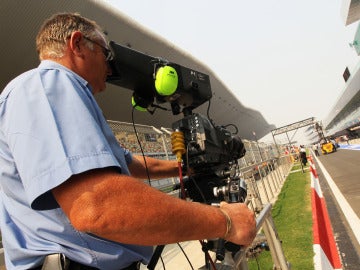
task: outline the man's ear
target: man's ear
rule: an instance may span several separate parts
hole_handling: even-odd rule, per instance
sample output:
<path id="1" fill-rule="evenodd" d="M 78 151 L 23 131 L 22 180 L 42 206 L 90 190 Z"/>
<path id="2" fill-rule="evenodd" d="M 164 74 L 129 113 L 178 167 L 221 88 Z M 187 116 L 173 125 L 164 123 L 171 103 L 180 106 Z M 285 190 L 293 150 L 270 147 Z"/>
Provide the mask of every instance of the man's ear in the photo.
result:
<path id="1" fill-rule="evenodd" d="M 69 48 L 75 56 L 80 56 L 81 58 L 83 54 L 82 52 L 81 43 L 83 39 L 84 38 L 82 33 L 80 31 L 76 31 L 71 34 L 69 42 Z"/>

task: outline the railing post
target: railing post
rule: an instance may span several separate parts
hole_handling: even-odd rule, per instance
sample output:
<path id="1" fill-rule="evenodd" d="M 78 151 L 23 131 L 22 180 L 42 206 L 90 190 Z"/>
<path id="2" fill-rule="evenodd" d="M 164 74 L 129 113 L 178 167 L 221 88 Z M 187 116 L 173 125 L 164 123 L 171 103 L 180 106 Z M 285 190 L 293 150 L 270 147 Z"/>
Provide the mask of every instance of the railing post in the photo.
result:
<path id="1" fill-rule="evenodd" d="M 267 202 L 270 202 L 269 196 L 265 185 L 264 183 L 264 179 L 261 172 L 259 168 L 259 167 L 258 165 L 258 170 L 260 177 L 260 181 L 262 185 L 263 189 L 264 192 L 267 199 Z"/>
<path id="2" fill-rule="evenodd" d="M 274 269 L 285 270 L 286 270 L 290 269 L 286 261 L 282 247 L 281 242 L 275 229 L 272 218 L 270 213 L 269 213 L 262 227 L 268 243 L 273 261 L 274 263 Z"/>

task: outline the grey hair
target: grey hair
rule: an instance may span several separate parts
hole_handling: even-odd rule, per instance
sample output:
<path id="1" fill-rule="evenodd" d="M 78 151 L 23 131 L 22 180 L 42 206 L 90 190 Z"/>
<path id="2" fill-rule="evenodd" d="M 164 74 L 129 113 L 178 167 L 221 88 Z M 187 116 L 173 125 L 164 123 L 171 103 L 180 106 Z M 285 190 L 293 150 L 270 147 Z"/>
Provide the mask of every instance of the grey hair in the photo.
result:
<path id="1" fill-rule="evenodd" d="M 39 55 L 40 60 L 47 58 L 60 58 L 64 56 L 66 45 L 67 40 L 71 35 L 75 31 L 80 31 L 84 35 L 88 37 L 95 37 L 104 32 L 95 22 L 84 17 L 77 13 L 59 13 L 52 16 L 44 22 L 39 31 L 36 38 L 36 48 Z M 86 42 L 87 46 L 91 49 L 93 49 L 93 44 Z"/>

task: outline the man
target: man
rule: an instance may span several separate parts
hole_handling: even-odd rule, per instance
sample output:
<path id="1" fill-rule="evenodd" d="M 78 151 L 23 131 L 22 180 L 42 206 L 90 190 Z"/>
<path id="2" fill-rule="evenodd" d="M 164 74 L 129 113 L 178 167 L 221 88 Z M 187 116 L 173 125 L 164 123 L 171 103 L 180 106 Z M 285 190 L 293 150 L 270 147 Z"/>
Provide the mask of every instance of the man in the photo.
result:
<path id="1" fill-rule="evenodd" d="M 155 245 L 198 239 L 221 238 L 243 245 L 249 245 L 256 234 L 254 215 L 244 204 L 221 204 L 220 208 L 173 198 L 137 180 L 147 178 L 144 161 L 120 147 L 94 99 L 93 95 L 105 89 L 105 80 L 111 72 L 108 62 L 112 56 L 101 29 L 96 23 L 76 14 L 55 14 L 45 22 L 37 35 L 36 44 L 41 62 L 38 67 L 21 75 L 8 84 L 0 96 L 0 166 L 1 179 L 0 198 L 0 220 L 7 269 L 41 269 L 47 254 L 62 254 L 60 258 L 66 257 L 71 269 L 137 269 L 136 262 L 148 263 Z M 145 158 L 151 179 L 176 176 L 178 171 L 176 162 Z"/>
<path id="2" fill-rule="evenodd" d="M 299 155 L 300 157 L 300 161 L 304 167 L 305 165 L 306 167 L 307 162 L 306 149 L 305 149 L 304 145 L 300 145 Z"/>
<path id="3" fill-rule="evenodd" d="M 320 156 L 319 152 L 318 148 L 319 150 L 318 144 L 314 144 L 313 143 L 312 148 L 316 156 Z"/>

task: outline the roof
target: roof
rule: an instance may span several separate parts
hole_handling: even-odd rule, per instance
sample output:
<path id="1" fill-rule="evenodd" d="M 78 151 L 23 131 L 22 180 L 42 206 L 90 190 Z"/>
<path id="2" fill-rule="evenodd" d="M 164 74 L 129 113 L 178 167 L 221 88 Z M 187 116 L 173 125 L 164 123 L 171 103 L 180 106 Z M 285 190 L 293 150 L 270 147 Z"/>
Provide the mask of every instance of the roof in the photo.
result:
<path id="1" fill-rule="evenodd" d="M 358 0 L 342 0 L 341 9 L 341 13 L 343 20 L 346 26 L 347 25 L 352 24 L 360 19 L 360 1 Z"/>
<path id="2" fill-rule="evenodd" d="M 360 112 L 359 108 L 360 104 L 360 93 L 359 89 L 360 79 L 360 63 L 358 63 L 353 72 L 346 83 L 343 92 L 339 97 L 324 120 L 324 126 L 326 131 L 331 135 L 359 123 Z"/>
<path id="3" fill-rule="evenodd" d="M 244 106 L 215 74 L 212 70 L 192 56 L 178 48 L 155 33 L 151 32 L 122 13 L 116 10 L 104 2 L 93 0 L 83 0 L 61 1 L 52 0 L 44 1 L 23 1 L 3 0 L 0 9 L 4 12 L 1 12 L 0 21 L 2 35 L 7 41 L 2 43 L 0 52 L 1 70 L 0 89 L 2 90 L 10 80 L 26 70 L 36 67 L 39 63 L 35 48 L 35 37 L 42 22 L 53 14 L 59 12 L 77 12 L 84 16 L 94 20 L 107 31 L 109 39 L 147 54 L 164 58 L 170 61 L 199 71 L 209 75 L 213 93 L 213 97 L 211 101 L 210 116 L 217 125 L 233 124 L 237 126 L 241 137 L 247 139 L 253 139 L 253 131 L 260 139 L 268 133 L 275 127 L 268 123 L 260 112 Z M 108 84 L 107 90 L 103 93 L 97 95 L 96 98 L 105 116 L 109 120 L 131 122 L 131 101 L 132 91 L 114 85 Z M 134 122 L 140 124 L 151 125 L 157 127 L 171 127 L 172 123 L 179 119 L 180 115 L 174 116 L 169 112 L 158 111 L 153 115 L 146 113 L 136 112 Z M 206 115 L 207 103 L 197 108 L 198 112 Z"/>

